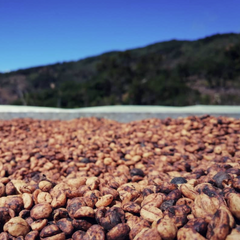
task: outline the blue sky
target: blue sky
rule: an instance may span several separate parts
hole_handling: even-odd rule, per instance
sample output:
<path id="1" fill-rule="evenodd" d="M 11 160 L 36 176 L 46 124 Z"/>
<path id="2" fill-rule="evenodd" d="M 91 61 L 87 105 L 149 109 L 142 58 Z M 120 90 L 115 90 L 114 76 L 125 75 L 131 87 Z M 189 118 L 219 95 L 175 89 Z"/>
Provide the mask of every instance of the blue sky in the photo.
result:
<path id="1" fill-rule="evenodd" d="M 114 50 L 124 50 L 148 45 L 152 43 L 173 39 L 179 39 L 194 40 L 218 33 L 240 32 L 240 0 L 135 0 L 41 0 L 0 0 L 0 72 L 50 64 L 58 62 L 76 60 Z"/>

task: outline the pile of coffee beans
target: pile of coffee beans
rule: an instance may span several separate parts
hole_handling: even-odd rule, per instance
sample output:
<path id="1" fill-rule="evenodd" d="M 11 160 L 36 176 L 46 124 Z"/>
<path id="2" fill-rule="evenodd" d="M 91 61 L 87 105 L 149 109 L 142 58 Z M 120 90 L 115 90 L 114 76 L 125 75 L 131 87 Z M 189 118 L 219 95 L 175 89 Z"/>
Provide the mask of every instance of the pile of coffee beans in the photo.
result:
<path id="1" fill-rule="evenodd" d="M 126 123 L 119 123 L 111 120 L 94 118 L 84 118 L 67 121 L 53 121 L 26 119 L 17 119 L 0 122 L 0 240 L 64 240 L 68 239 L 99 240 L 138 240 L 142 239 L 161 240 L 225 239 L 229 240 L 240 239 L 240 120 L 224 117 L 214 117 L 205 115 L 201 117 L 192 117 L 173 119 L 150 119 Z"/>

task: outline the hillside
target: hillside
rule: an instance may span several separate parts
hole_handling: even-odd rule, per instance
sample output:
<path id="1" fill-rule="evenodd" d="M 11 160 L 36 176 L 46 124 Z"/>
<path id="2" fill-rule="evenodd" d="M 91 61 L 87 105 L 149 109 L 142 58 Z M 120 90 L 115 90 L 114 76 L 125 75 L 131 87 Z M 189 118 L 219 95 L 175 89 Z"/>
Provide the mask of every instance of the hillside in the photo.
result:
<path id="1" fill-rule="evenodd" d="M 145 47 L 124 51 L 115 51 L 73 62 L 56 63 L 52 65 L 29 68 L 8 73 L 0 74 L 0 104 L 47 106 L 69 108 L 104 105 L 128 104 L 145 105 L 170 105 L 179 106 L 201 104 L 240 105 L 240 34 L 219 34 L 194 41 L 182 41 L 174 40 L 156 43 Z"/>

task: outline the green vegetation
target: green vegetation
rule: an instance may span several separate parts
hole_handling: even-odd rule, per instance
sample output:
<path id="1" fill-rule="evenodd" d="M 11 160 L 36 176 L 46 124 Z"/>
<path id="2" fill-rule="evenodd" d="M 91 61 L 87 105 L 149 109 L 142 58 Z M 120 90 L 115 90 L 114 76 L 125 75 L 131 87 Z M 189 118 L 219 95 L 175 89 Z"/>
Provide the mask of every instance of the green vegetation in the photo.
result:
<path id="1" fill-rule="evenodd" d="M 174 40 L 153 44 L 146 47 L 121 52 L 116 51 L 85 59 L 74 62 L 57 63 L 57 64 L 20 70 L 0 75 L 0 104 L 12 104 L 72 108 L 92 106 L 124 104 L 149 105 L 168 105 L 179 106 L 199 104 L 207 104 L 240 105 L 240 34 L 218 34 L 195 41 L 180 41 Z"/>

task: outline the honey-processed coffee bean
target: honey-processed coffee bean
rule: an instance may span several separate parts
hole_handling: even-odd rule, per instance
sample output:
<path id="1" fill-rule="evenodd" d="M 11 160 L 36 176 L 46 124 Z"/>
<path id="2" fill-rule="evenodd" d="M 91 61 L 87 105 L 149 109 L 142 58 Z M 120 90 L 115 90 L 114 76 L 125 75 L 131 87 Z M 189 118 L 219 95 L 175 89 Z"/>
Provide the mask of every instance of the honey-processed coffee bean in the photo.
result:
<path id="1" fill-rule="evenodd" d="M 118 240 L 125 239 L 128 235 L 130 231 L 130 227 L 126 224 L 119 224 L 117 225 L 110 230 L 107 234 L 107 239 L 110 240 Z"/>
<path id="2" fill-rule="evenodd" d="M 80 230 L 87 231 L 93 224 L 85 219 L 73 219 L 72 224 L 75 229 Z"/>
<path id="3" fill-rule="evenodd" d="M 224 180 L 227 185 L 227 181 L 231 179 L 230 175 L 228 173 L 221 171 L 219 172 L 215 175 L 214 174 L 213 179 L 216 183 L 216 185 L 218 188 L 222 188 L 224 187 L 223 183 L 224 185 Z"/>
<path id="4" fill-rule="evenodd" d="M 44 181 L 39 182 L 38 186 L 39 184 L 39 189 L 40 189 L 45 192 L 49 192 L 52 187 L 52 183 L 48 181 L 44 180 L 46 181 Z"/>
<path id="5" fill-rule="evenodd" d="M 103 227 L 102 227 L 98 225 L 94 225 L 92 226 L 87 230 L 86 234 L 85 234 L 83 239 L 87 239 L 86 240 L 88 239 L 103 240 L 105 239 L 105 233 Z"/>
<path id="6" fill-rule="evenodd" d="M 40 239 L 42 240 L 65 240 L 66 238 L 66 237 L 64 233 L 60 233 L 49 237 L 43 238 Z"/>
<path id="7" fill-rule="evenodd" d="M 3 240 L 9 240 L 9 234 L 6 232 L 1 232 L 0 235 L 0 239 Z"/>
<path id="8" fill-rule="evenodd" d="M 122 209 L 127 212 L 133 213 L 137 213 L 136 214 L 140 212 L 141 208 L 139 205 L 133 202 L 130 202 L 126 203 L 122 205 Z"/>
<path id="9" fill-rule="evenodd" d="M 86 206 L 81 206 L 73 215 L 73 217 L 77 219 L 86 217 L 90 218 L 94 218 L 95 217 L 95 213 L 93 209 L 93 208 Z"/>
<path id="10" fill-rule="evenodd" d="M 240 120 L 227 117 L 214 117 L 207 115 L 201 117 L 193 116 L 175 119 L 148 119 L 127 123 L 122 123 L 102 118 L 83 118 L 66 121 L 57 120 L 53 121 L 26 119 L 0 120 L 0 240 L 33 240 L 122 239 L 138 240 L 143 239 L 183 239 L 240 239 L 239 223 L 240 217 L 240 149 L 239 144 Z"/>
<path id="11" fill-rule="evenodd" d="M 240 236 L 240 227 L 239 226 L 237 227 L 231 231 L 231 233 L 227 236 L 226 240 L 235 240 L 239 238 Z"/>
<path id="12" fill-rule="evenodd" d="M 36 240 L 39 234 L 39 232 L 37 231 L 33 231 L 29 232 L 25 237 L 25 240 Z"/>
<path id="13" fill-rule="evenodd" d="M 149 195 L 144 197 L 141 203 L 142 208 L 143 207 L 148 205 L 149 206 L 154 206 L 158 208 L 161 206 L 165 198 L 166 198 L 164 194 L 158 193 L 152 193 L 154 194 L 149 194 Z"/>
<path id="14" fill-rule="evenodd" d="M 47 225 L 48 221 L 46 218 L 45 219 L 41 219 L 34 221 L 32 220 L 34 219 L 30 219 L 33 221 L 30 222 L 29 220 L 28 224 L 32 227 L 30 228 L 34 231 L 40 231 Z M 27 219 L 26 220 L 27 222 Z"/>
<path id="15" fill-rule="evenodd" d="M 213 219 L 210 222 L 208 226 L 208 230 L 206 236 L 209 239 L 220 239 L 218 240 L 224 239 L 226 238 L 230 231 L 229 218 L 228 214 L 227 213 L 224 209 L 218 209 L 214 215 Z"/>
<path id="16" fill-rule="evenodd" d="M 185 226 L 186 227 L 192 228 L 193 229 L 199 233 L 203 236 L 205 236 L 207 231 L 207 226 L 208 226 L 207 222 L 205 222 L 203 218 L 194 218 L 190 220 L 189 220 Z"/>
<path id="17" fill-rule="evenodd" d="M 51 224 L 47 226 L 42 229 L 40 233 L 40 237 L 43 238 L 49 237 L 57 234 L 61 232 L 59 228 L 56 224 Z"/>
<path id="18" fill-rule="evenodd" d="M 130 175 L 133 176 L 137 176 L 135 175 L 139 176 L 144 177 L 144 171 L 143 173 L 142 169 L 134 168 L 130 171 Z"/>
<path id="19" fill-rule="evenodd" d="M 123 210 L 121 208 L 117 207 L 113 207 L 107 210 L 103 207 L 96 211 L 96 219 L 99 224 L 106 230 L 108 231 L 118 224 L 121 223 L 125 223 L 125 214 Z"/>
<path id="20" fill-rule="evenodd" d="M 167 239 L 174 240 L 177 234 L 177 228 L 176 226 L 170 218 L 166 217 L 162 218 L 157 221 L 157 228 L 158 232 L 162 239 Z"/>
<path id="21" fill-rule="evenodd" d="M 67 208 L 66 208 L 70 217 L 74 218 L 74 215 L 79 208 L 83 206 L 86 206 L 86 204 L 84 200 L 84 198 L 80 197 L 75 197 L 77 198 L 69 199 L 67 203 Z"/>
<path id="22" fill-rule="evenodd" d="M 7 207 L 13 210 L 15 214 L 16 215 L 23 209 L 24 205 L 22 197 L 17 195 L 8 195 L 10 196 L 0 198 L 0 207 Z M 1 202 L 2 199 L 2 204 Z"/>
<path id="23" fill-rule="evenodd" d="M 82 163 L 90 163 L 91 162 L 88 158 L 84 158 L 79 161 Z"/>
<path id="24" fill-rule="evenodd" d="M 28 224 L 25 220 L 20 217 L 15 217 L 11 219 L 6 223 L 5 224 L 3 228 L 4 231 L 9 233 L 10 234 L 15 237 L 21 236 L 25 236 L 30 230 L 30 228 Z"/>
<path id="25" fill-rule="evenodd" d="M 10 209 L 6 207 L 0 207 L 0 232 L 2 229 L 4 224 L 9 221 L 12 217 L 14 217 L 15 214 L 14 214 L 13 210 Z"/>
<path id="26" fill-rule="evenodd" d="M 72 236 L 72 239 L 74 240 L 83 239 L 83 238 L 85 234 L 85 232 L 81 230 L 77 230 L 77 232 L 76 230 Z"/>
<path id="27" fill-rule="evenodd" d="M 166 196 L 166 201 L 170 200 L 174 200 L 174 202 L 175 202 L 182 197 L 182 192 L 178 189 L 176 189 L 172 191 Z"/>
<path id="28" fill-rule="evenodd" d="M 180 240 L 190 240 L 194 239 L 201 240 L 206 240 L 206 238 L 204 237 L 196 231 L 193 229 L 188 227 L 184 227 L 180 229 L 177 233 L 177 239 Z"/>
<path id="29" fill-rule="evenodd" d="M 0 197 L 4 196 L 5 194 L 5 185 L 4 184 L 0 182 Z"/>
<path id="30" fill-rule="evenodd" d="M 61 219 L 56 223 L 60 230 L 66 234 L 66 235 L 70 235 L 74 230 L 74 228 L 71 220 L 66 218 L 63 218 Z"/>
<path id="31" fill-rule="evenodd" d="M 63 208 L 59 208 L 54 210 L 52 216 L 53 214 L 53 217 L 54 221 L 58 221 L 60 219 L 69 217 L 67 209 Z"/>
<path id="32" fill-rule="evenodd" d="M 176 184 L 180 184 L 187 183 L 187 180 L 185 178 L 181 177 L 176 177 L 172 179 L 171 182 L 172 183 Z"/>
<path id="33" fill-rule="evenodd" d="M 13 195 L 17 194 L 17 190 L 13 183 L 12 182 L 8 182 L 6 185 L 5 189 L 6 195 Z"/>
<path id="34" fill-rule="evenodd" d="M 40 219 L 48 218 L 51 214 L 52 212 L 52 208 L 50 204 L 46 203 L 42 203 L 40 204 L 36 204 L 31 210 L 30 214 L 32 218 L 37 220 Z"/>
<path id="35" fill-rule="evenodd" d="M 159 234 L 157 230 L 156 229 L 144 228 L 134 237 L 134 240 L 148 239 L 155 240 L 160 240 L 162 239 Z"/>
<path id="36" fill-rule="evenodd" d="M 175 200 L 167 200 L 165 201 L 161 204 L 160 209 L 163 211 L 167 210 L 168 208 L 174 205 Z"/>
<path id="37" fill-rule="evenodd" d="M 24 219 L 28 218 L 29 216 L 30 218 L 30 210 L 25 209 L 23 210 L 19 213 L 19 216 Z"/>
<path id="38" fill-rule="evenodd" d="M 150 222 L 159 221 L 157 220 L 163 217 L 163 213 L 162 212 L 159 208 L 153 206 L 149 206 L 147 205 L 143 207 L 140 212 L 141 217 Z"/>

